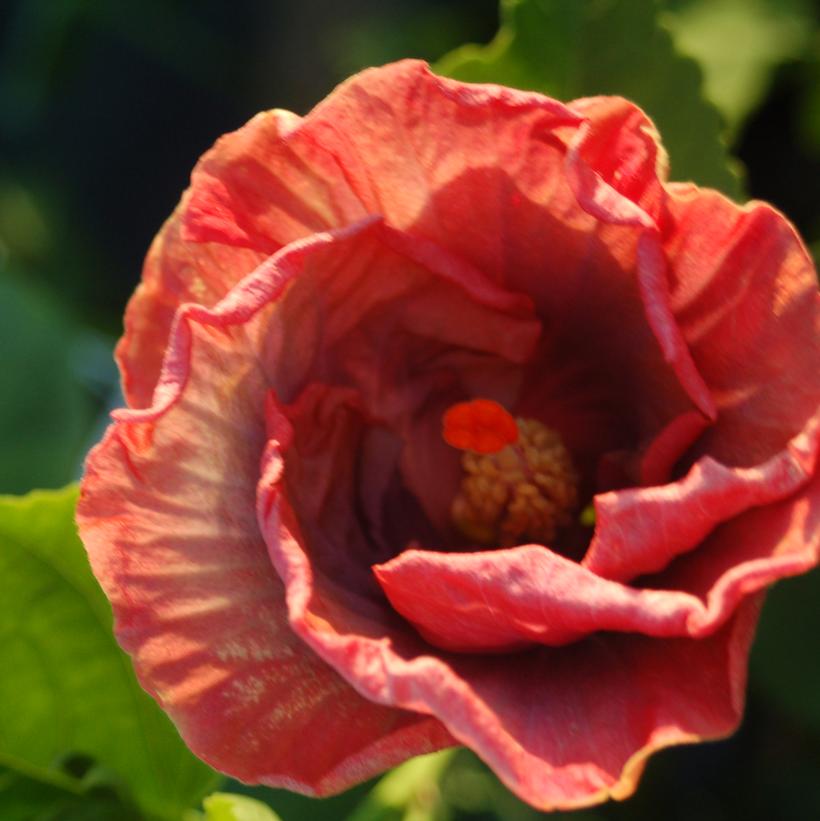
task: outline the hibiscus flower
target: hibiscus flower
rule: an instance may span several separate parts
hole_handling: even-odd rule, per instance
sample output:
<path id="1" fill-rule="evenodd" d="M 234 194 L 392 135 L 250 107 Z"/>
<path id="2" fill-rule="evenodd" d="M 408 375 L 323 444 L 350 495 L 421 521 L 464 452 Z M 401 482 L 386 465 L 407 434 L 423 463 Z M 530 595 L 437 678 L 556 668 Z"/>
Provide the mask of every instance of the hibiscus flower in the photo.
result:
<path id="1" fill-rule="evenodd" d="M 810 259 L 787 219 L 765 203 L 738 206 L 716 192 L 666 181 L 667 161 L 650 120 L 627 100 L 603 96 L 563 104 L 534 93 L 449 81 L 412 60 L 360 73 L 305 116 L 269 111 L 218 141 L 194 169 L 191 186 L 151 247 L 117 352 L 128 402 L 88 459 L 77 520 L 95 573 L 113 604 L 118 640 L 132 657 L 141 682 L 173 719 L 191 749 L 216 768 L 241 779 L 321 795 L 341 790 L 416 754 L 460 743 L 474 749 L 512 790 L 539 809 L 570 808 L 632 793 L 648 755 L 664 746 L 724 736 L 737 728 L 743 708 L 747 657 L 765 587 L 818 564 L 820 493 L 817 463 L 820 386 L 820 300 Z"/>

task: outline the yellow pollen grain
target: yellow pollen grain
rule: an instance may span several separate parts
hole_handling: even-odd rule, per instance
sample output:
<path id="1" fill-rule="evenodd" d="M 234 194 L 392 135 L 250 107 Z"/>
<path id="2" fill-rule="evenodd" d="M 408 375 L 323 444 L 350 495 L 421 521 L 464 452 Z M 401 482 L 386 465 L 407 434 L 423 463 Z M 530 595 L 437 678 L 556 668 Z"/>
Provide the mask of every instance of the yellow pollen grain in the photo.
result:
<path id="1" fill-rule="evenodd" d="M 519 441 L 489 455 L 465 450 L 462 456 L 463 480 L 451 508 L 452 521 L 467 538 L 481 545 L 506 547 L 527 542 L 550 543 L 556 536 L 558 528 L 568 525 L 578 504 L 578 476 L 570 455 L 559 434 L 536 420 L 516 419 L 519 435 Z"/>

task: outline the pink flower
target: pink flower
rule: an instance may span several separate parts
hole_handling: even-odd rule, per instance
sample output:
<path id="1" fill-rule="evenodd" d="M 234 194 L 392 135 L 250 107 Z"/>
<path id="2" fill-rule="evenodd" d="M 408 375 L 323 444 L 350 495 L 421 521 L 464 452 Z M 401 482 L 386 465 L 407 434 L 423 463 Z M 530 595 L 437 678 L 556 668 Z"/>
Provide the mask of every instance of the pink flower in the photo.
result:
<path id="1" fill-rule="evenodd" d="M 142 683 L 169 714 L 195 754 L 240 779 L 320 794 L 341 790 L 411 756 L 459 743 L 474 749 L 516 793 L 538 808 L 570 808 L 632 793 L 648 755 L 664 746 L 723 736 L 735 730 L 743 708 L 747 655 L 765 587 L 815 566 L 820 552 L 820 481 L 817 464 L 820 387 L 820 304 L 812 264 L 789 222 L 767 204 L 735 205 L 714 191 L 665 182 L 666 160 L 647 116 L 623 98 L 593 98 L 564 103 L 498 86 L 470 86 L 433 76 L 423 63 L 404 62 L 356 75 L 303 119 L 283 111 L 266 112 L 217 142 L 196 167 L 189 190 L 149 251 L 141 285 L 130 303 L 118 355 L 128 402 L 88 460 L 78 521 L 95 572 L 113 604 L 119 641 L 132 656 Z"/>

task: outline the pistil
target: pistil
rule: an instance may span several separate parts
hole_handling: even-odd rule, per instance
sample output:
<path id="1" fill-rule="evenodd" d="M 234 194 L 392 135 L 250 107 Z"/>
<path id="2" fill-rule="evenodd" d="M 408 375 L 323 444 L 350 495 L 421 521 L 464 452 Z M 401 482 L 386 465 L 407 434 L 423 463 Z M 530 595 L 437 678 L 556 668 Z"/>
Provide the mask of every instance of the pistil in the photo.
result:
<path id="1" fill-rule="evenodd" d="M 446 442 L 463 451 L 462 464 L 464 475 L 451 509 L 453 523 L 466 537 L 481 545 L 505 547 L 528 542 L 549 543 L 555 539 L 558 529 L 569 524 L 578 505 L 578 474 L 559 433 L 534 419 L 515 418 L 497 403 L 482 399 L 453 405 L 445 414 L 443 434 Z"/>

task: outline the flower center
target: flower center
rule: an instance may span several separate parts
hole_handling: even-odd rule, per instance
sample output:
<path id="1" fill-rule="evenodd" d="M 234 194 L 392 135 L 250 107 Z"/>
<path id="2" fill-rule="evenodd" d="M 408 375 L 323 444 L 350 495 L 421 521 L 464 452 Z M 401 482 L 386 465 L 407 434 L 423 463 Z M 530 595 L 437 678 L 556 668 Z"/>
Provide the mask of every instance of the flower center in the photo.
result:
<path id="1" fill-rule="evenodd" d="M 497 403 L 483 398 L 453 405 L 445 413 L 443 419 L 443 437 L 448 444 L 463 451 L 462 462 L 464 476 L 451 508 L 452 521 L 464 535 L 482 545 L 510 546 L 528 541 L 548 543 L 554 539 L 558 528 L 569 524 L 578 502 L 578 476 L 570 455 L 558 433 L 536 420 L 515 418 Z"/>

